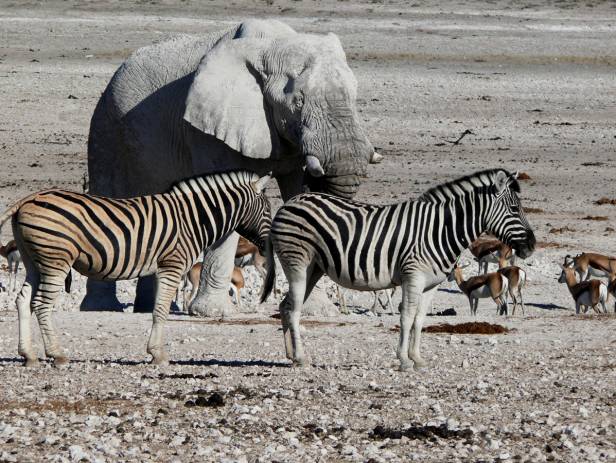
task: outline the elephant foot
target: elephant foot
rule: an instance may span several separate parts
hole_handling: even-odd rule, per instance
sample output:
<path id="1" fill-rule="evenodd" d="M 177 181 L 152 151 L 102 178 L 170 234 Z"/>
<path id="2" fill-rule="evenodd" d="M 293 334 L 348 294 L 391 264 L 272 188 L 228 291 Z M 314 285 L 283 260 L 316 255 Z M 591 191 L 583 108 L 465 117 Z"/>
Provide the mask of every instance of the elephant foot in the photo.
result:
<path id="1" fill-rule="evenodd" d="M 328 297 L 323 289 L 317 285 L 311 293 L 309 297 L 303 305 L 302 315 L 317 317 L 332 317 L 340 315 L 340 312 L 338 308 Z"/>
<path id="2" fill-rule="evenodd" d="M 109 295 L 99 294 L 93 294 L 87 293 L 80 305 L 80 311 L 107 311 L 122 312 L 126 306 L 126 304 L 121 303 L 114 294 Z"/>
<path id="3" fill-rule="evenodd" d="M 200 317 L 222 317 L 227 316 L 237 311 L 237 310 L 232 303 L 226 291 L 206 292 L 203 294 L 198 295 L 193 301 L 189 308 L 189 314 Z"/>

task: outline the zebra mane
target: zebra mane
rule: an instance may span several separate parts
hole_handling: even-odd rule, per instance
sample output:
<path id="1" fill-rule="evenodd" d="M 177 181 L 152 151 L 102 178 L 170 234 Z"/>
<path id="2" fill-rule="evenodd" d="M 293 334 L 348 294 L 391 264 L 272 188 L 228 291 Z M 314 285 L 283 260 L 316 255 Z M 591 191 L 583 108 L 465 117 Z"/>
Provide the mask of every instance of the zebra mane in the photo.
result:
<path id="1" fill-rule="evenodd" d="M 247 183 L 253 182 L 259 179 L 259 175 L 251 171 L 243 169 L 235 169 L 217 173 L 204 174 L 196 175 L 176 181 L 171 186 L 168 191 L 173 191 L 177 189 L 181 190 L 183 186 L 194 180 L 201 178 L 220 177 L 227 178 L 235 176 L 235 178 L 239 180 L 239 183 Z"/>
<path id="2" fill-rule="evenodd" d="M 429 189 L 418 198 L 418 201 L 431 202 L 441 202 L 453 196 L 459 196 L 465 192 L 470 192 L 479 188 L 487 189 L 494 185 L 494 178 L 499 171 L 504 172 L 508 177 L 512 176 L 510 172 L 504 169 L 491 169 L 480 171 L 436 186 Z M 520 193 L 520 186 L 517 180 L 515 179 L 509 184 L 509 188 L 517 193 Z"/>

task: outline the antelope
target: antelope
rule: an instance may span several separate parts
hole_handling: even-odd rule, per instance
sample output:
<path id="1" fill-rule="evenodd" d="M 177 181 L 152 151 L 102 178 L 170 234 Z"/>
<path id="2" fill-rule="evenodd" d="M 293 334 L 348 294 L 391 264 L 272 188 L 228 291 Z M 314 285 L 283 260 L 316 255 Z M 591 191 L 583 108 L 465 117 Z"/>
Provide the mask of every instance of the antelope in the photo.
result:
<path id="1" fill-rule="evenodd" d="M 565 265 L 561 266 L 562 271 L 558 280 L 559 283 L 566 283 L 575 302 L 576 306 L 576 314 L 579 314 L 581 306 L 585 307 L 585 313 L 590 306 L 595 312 L 600 313 L 597 307 L 599 303 L 602 305 L 604 312 L 608 312 L 605 305 L 608 295 L 608 288 L 602 281 L 594 279 L 585 281 L 578 283 L 575 276 L 575 271 L 573 267 Z"/>
<path id="2" fill-rule="evenodd" d="M 505 267 L 505 263 L 514 264 L 515 256 L 511 247 L 497 239 L 480 239 L 472 243 L 469 247 L 470 252 L 474 255 L 478 263 L 478 274 L 487 274 L 489 263 L 495 263 L 499 265 L 499 268 Z"/>
<path id="3" fill-rule="evenodd" d="M 515 311 L 518 303 L 518 298 L 521 305 L 522 313 L 524 316 L 525 310 L 522 294 L 522 290 L 525 286 L 527 280 L 525 271 L 516 266 L 501 267 L 497 272 L 506 277 L 508 281 L 508 292 L 513 301 L 512 315 L 515 315 Z"/>
<path id="4" fill-rule="evenodd" d="M 200 278 L 203 266 L 203 262 L 196 262 L 184 277 L 184 292 L 183 296 L 184 300 L 184 307 L 189 308 L 194 299 L 198 290 L 200 282 Z M 245 285 L 241 268 L 235 266 L 233 270 L 229 289 L 235 299 L 235 303 L 241 308 L 241 296 L 240 291 Z M 189 291 L 187 282 L 191 284 L 191 288 Z"/>
<path id="5" fill-rule="evenodd" d="M 566 256 L 564 266 L 571 267 L 580 275 L 580 281 L 588 280 L 590 276 L 610 279 L 610 275 L 616 274 L 616 258 L 594 253 L 583 253 L 575 257 Z"/>
<path id="6" fill-rule="evenodd" d="M 608 286 L 608 294 L 609 294 L 613 295 L 611 296 L 616 299 L 616 274 L 611 274 L 610 277 L 610 282 Z M 616 314 L 616 303 L 615 301 L 614 311 Z"/>
<path id="7" fill-rule="evenodd" d="M 373 291 L 373 303 L 369 311 L 374 315 L 378 315 L 378 304 L 380 304 L 382 308 L 388 307 L 391 315 L 394 315 L 394 309 L 392 301 L 392 297 L 395 292 L 395 288 L 390 289 L 392 290 L 387 289 L 379 291 Z M 340 309 L 340 313 L 346 315 L 350 314 L 349 310 L 346 303 L 346 299 L 340 285 L 336 285 L 337 289 L 337 295 L 339 302 Z M 387 298 L 387 305 L 383 304 L 380 299 L 380 292 L 384 292 Z"/>
<path id="8" fill-rule="evenodd" d="M 5 245 L 0 247 L 0 255 L 7 259 L 8 266 L 9 280 L 7 290 L 10 293 L 16 291 L 17 281 L 17 274 L 20 262 L 21 262 L 21 256 L 16 244 L 15 240 L 11 240 Z"/>
<path id="9" fill-rule="evenodd" d="M 461 270 L 469 264 L 462 267 L 456 264 L 454 268 L 448 277 L 448 281 L 455 281 L 462 292 L 468 297 L 472 316 L 477 314 L 478 299 L 491 297 L 497 305 L 497 314 L 507 314 L 507 306 L 506 295 L 508 288 L 508 280 L 503 274 L 496 272 L 475 276 L 465 281 Z"/>

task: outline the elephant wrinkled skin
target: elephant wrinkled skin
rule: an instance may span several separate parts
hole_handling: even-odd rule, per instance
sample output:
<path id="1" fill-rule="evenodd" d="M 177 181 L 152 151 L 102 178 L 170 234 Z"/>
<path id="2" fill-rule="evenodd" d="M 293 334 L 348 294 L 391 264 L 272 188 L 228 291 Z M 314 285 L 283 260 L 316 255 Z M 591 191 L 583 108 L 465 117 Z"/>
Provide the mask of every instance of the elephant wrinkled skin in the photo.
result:
<path id="1" fill-rule="evenodd" d="M 90 193 L 114 197 L 126 197 L 163 192 L 176 180 L 198 174 L 241 168 L 263 174 L 272 171 L 285 201 L 298 193 L 312 177 L 320 190 L 351 198 L 356 192 L 374 150 L 360 125 L 356 105 L 356 80 L 348 65 L 340 42 L 334 34 L 322 35 L 303 34 L 276 20 L 249 20 L 235 27 L 205 36 L 182 35 L 138 50 L 116 71 L 99 101 L 92 118 L 88 146 Z M 199 293 L 192 310 L 202 315 L 222 314 L 230 303 L 227 292 L 237 234 L 208 252 Z M 113 284 L 90 281 L 81 310 L 112 309 L 118 306 Z M 151 309 L 151 282 L 141 280 L 134 310 Z"/>

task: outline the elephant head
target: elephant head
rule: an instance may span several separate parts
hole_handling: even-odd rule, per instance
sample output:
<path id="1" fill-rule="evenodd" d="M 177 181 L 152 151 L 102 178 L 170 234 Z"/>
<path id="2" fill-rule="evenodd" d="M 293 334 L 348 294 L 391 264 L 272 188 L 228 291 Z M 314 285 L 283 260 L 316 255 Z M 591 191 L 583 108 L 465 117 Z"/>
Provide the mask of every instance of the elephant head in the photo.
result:
<path id="1" fill-rule="evenodd" d="M 307 172 L 314 178 L 318 178 L 322 190 L 345 197 L 352 197 L 358 189 L 361 177 L 365 175 L 368 162 L 374 151 L 360 124 L 356 106 L 356 79 L 347 64 L 345 54 L 337 37 L 333 34 L 322 36 L 295 33 L 289 29 L 273 36 L 242 37 L 220 42 L 205 55 L 195 73 L 187 98 L 184 119 L 194 127 L 223 141 L 230 147 L 251 158 L 279 158 L 295 154 L 301 155 Z"/>

